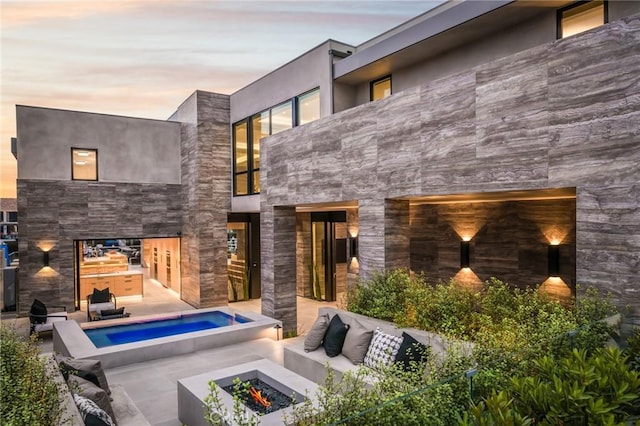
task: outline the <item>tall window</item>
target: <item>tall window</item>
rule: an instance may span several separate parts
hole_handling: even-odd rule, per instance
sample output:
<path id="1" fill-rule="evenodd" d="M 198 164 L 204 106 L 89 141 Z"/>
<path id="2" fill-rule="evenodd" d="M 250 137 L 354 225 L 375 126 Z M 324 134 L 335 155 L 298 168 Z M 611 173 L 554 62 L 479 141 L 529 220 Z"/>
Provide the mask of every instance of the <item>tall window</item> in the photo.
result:
<path id="1" fill-rule="evenodd" d="M 297 111 L 297 125 L 302 125 L 316 120 L 320 118 L 320 92 L 318 88 L 298 96 L 296 99 Z"/>
<path id="2" fill-rule="evenodd" d="M 72 180 L 85 180 L 94 181 L 98 180 L 97 157 L 97 150 L 93 149 L 72 148 Z"/>
<path id="3" fill-rule="evenodd" d="M 579 1 L 569 6 L 558 11 L 558 21 L 557 38 L 563 38 L 586 31 L 604 24 L 608 21 L 607 2 L 602 0 L 597 0 L 593 1 Z"/>
<path id="4" fill-rule="evenodd" d="M 260 193 L 260 139 L 270 134 L 270 114 L 268 110 L 252 117 L 251 147 L 252 151 L 252 159 L 251 172 L 252 180 L 251 185 L 253 195 L 254 194 Z"/>
<path id="5" fill-rule="evenodd" d="M 373 101 L 385 98 L 391 95 L 391 76 L 387 76 L 380 79 L 370 82 L 370 95 L 371 101 Z"/>
<path id="6" fill-rule="evenodd" d="M 295 126 L 310 122 L 320 118 L 320 100 L 319 89 L 314 89 L 234 124 L 233 128 L 234 178 L 234 195 L 250 195 L 260 193 L 260 139 L 290 129 Z"/>
<path id="7" fill-rule="evenodd" d="M 282 131 L 290 129 L 293 127 L 293 115 L 292 102 L 288 101 L 284 103 L 274 107 L 271 110 L 271 134 L 276 134 Z"/>
<path id="8" fill-rule="evenodd" d="M 234 195 L 245 195 L 249 194 L 249 183 L 248 130 L 247 122 L 245 121 L 234 124 L 233 131 L 234 155 Z"/>

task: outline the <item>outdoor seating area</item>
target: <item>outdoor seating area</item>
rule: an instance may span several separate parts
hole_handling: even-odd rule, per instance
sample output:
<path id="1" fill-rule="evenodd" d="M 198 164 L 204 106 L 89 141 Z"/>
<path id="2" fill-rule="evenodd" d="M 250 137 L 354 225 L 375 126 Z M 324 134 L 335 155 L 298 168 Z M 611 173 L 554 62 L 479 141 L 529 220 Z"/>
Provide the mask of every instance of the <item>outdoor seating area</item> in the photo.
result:
<path id="1" fill-rule="evenodd" d="M 115 295 L 107 288 L 100 290 L 94 288 L 93 293 L 88 295 L 87 296 L 87 317 L 89 321 L 94 321 L 129 317 L 131 313 L 125 313 L 125 308 L 123 307 L 117 308 L 117 300 Z"/>
<path id="2" fill-rule="evenodd" d="M 62 311 L 60 312 L 51 313 L 45 304 L 39 300 L 35 299 L 30 309 L 29 315 L 30 323 L 30 334 L 52 331 L 54 322 L 62 321 L 66 321 L 68 317 L 65 307 L 52 307 Z"/>

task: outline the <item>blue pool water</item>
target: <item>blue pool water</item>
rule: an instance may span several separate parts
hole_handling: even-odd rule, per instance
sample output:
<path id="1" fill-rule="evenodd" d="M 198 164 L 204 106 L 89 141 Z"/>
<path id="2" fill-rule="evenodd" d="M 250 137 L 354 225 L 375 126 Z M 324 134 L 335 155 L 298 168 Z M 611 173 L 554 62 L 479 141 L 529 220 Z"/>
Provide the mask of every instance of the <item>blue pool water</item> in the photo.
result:
<path id="1" fill-rule="evenodd" d="M 239 315 L 234 316 L 220 311 L 211 311 L 203 313 L 184 315 L 168 319 L 157 320 L 84 330 L 87 335 L 97 348 L 134 342 L 187 333 L 237 324 L 250 322 L 251 320 Z"/>

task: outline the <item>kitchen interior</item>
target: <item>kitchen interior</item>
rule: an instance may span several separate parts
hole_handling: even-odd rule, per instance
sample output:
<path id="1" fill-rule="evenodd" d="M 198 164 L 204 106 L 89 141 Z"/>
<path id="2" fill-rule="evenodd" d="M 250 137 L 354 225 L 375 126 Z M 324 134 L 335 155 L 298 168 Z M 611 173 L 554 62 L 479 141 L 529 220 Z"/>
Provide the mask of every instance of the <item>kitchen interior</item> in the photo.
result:
<path id="1" fill-rule="evenodd" d="M 79 279 L 79 300 L 80 304 L 86 303 L 87 296 L 95 289 L 101 290 L 107 287 L 119 302 L 124 298 L 144 299 L 144 279 L 155 280 L 169 291 L 180 294 L 180 238 L 124 239 L 115 239 L 76 241 L 77 255 L 77 275 Z"/>

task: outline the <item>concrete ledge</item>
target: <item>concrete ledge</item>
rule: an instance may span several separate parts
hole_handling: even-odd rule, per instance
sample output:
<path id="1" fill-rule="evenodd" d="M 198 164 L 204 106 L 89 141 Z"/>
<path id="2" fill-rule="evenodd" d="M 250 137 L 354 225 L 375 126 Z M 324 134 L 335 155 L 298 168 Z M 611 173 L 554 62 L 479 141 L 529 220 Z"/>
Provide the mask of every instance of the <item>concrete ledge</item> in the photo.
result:
<path id="1" fill-rule="evenodd" d="M 98 359 L 102 362 L 103 368 L 108 368 L 172 356 L 195 352 L 200 350 L 224 346 L 241 342 L 263 338 L 276 339 L 274 326 L 281 322 L 253 312 L 237 312 L 227 307 L 219 307 L 199 310 L 193 310 L 174 313 L 134 317 L 79 324 L 74 321 L 64 321 L 54 326 L 53 335 L 53 348 L 55 352 L 79 359 Z M 170 318 L 182 315 L 190 315 L 210 311 L 221 311 L 231 315 L 238 315 L 252 320 L 251 322 L 148 340 L 100 348 L 96 347 L 83 330 L 92 328 L 96 328 Z"/>
<path id="2" fill-rule="evenodd" d="M 178 412 L 179 420 L 189 426 L 207 426 L 204 416 L 204 400 L 209 393 L 209 381 L 214 380 L 218 385 L 218 396 L 230 415 L 233 411 L 234 397 L 219 387 L 230 385 L 237 376 L 242 380 L 246 380 L 257 377 L 287 395 L 295 395 L 296 400 L 301 404 L 306 396 L 314 401 L 318 387 L 315 383 L 267 359 L 262 359 L 182 379 L 178 381 Z M 274 426 L 284 424 L 284 414 L 292 412 L 292 407 L 287 407 L 272 413 L 260 416 L 260 426 Z M 222 420 L 229 425 L 234 424 L 228 418 Z M 250 415 L 255 413 L 247 408 Z"/>

